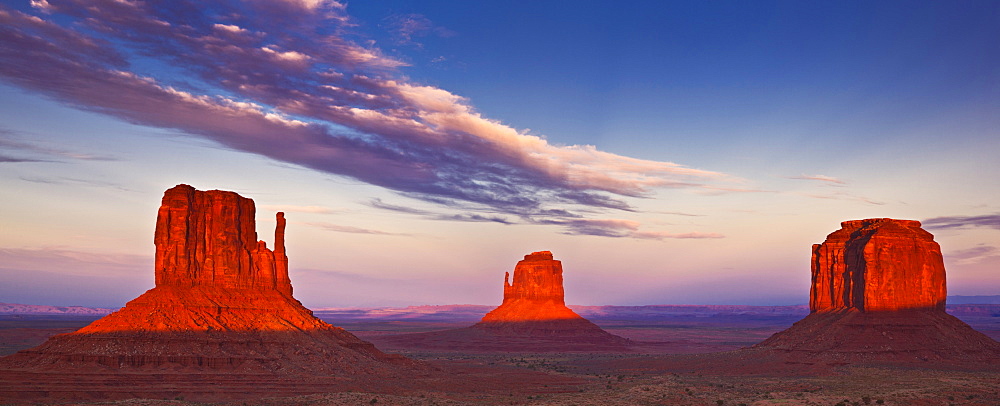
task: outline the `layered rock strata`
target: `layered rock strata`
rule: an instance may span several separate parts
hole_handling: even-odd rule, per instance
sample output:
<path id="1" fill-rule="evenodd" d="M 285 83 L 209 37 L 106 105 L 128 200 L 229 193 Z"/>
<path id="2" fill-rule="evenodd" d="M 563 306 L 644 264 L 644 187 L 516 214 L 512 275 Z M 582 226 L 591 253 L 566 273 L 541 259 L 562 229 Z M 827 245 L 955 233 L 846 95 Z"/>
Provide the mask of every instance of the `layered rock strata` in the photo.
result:
<path id="1" fill-rule="evenodd" d="M 264 241 L 258 241 L 255 230 L 255 208 L 252 200 L 227 191 L 198 191 L 188 185 L 179 185 L 165 192 L 159 212 L 155 234 L 155 286 L 120 309 L 75 332 L 56 336 L 39 346 L 0 359 L 0 369 L 34 373 L 86 374 L 98 373 L 127 376 L 126 381 L 143 374 L 167 374 L 178 378 L 194 374 L 313 375 L 357 376 L 361 374 L 379 375 L 418 365 L 404 357 L 386 354 L 344 330 L 321 321 L 292 296 L 284 244 L 285 221 L 282 213 L 277 213 L 274 251 L 268 249 Z"/>

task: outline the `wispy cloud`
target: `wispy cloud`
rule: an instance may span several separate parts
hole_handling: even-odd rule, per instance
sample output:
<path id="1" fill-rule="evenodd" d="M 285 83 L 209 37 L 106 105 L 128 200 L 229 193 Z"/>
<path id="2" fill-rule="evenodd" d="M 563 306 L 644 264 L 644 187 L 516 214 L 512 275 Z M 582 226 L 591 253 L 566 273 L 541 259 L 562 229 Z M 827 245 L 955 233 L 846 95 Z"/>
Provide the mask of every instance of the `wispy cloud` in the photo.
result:
<path id="1" fill-rule="evenodd" d="M 380 198 L 375 198 L 363 204 L 380 209 L 410 214 L 425 216 L 434 215 L 432 212 L 401 205 L 396 205 L 383 202 Z"/>
<path id="2" fill-rule="evenodd" d="M 117 160 L 116 158 L 106 155 L 93 154 L 76 152 L 35 142 L 18 139 L 28 135 L 14 131 L 0 128 L 0 149 L 15 151 L 25 154 L 33 155 L 33 157 L 26 158 L 12 157 L 8 156 L 9 160 L 0 159 L 0 162 L 54 162 L 53 158 L 57 158 L 75 160 L 87 160 L 110 161 Z"/>
<path id="3" fill-rule="evenodd" d="M 790 179 L 807 180 L 818 181 L 823 182 L 827 184 L 838 185 L 846 185 L 846 182 L 837 178 L 829 176 L 823 175 L 801 175 L 797 176 L 790 176 L 786 178 Z"/>
<path id="4" fill-rule="evenodd" d="M 304 224 L 330 231 L 345 233 L 390 236 L 410 236 L 412 234 L 387 232 L 378 230 L 361 228 L 352 226 L 348 226 L 322 222 L 308 222 Z"/>
<path id="5" fill-rule="evenodd" d="M 393 35 L 393 41 L 399 45 L 408 45 L 422 48 L 423 44 L 417 39 L 428 36 L 451 37 L 457 34 L 455 32 L 435 24 L 425 16 L 420 14 L 410 13 L 408 14 L 395 14 L 383 19 L 382 26 L 388 29 Z"/>
<path id="6" fill-rule="evenodd" d="M 347 40 L 352 24 L 343 4 L 329 1 L 215 2 L 209 14 L 200 2 L 180 0 L 166 3 L 105 0 L 52 0 L 33 3 L 39 12 L 32 16 L 0 5 L 0 79 L 78 107 L 144 125 L 172 129 L 214 141 L 223 146 L 320 171 L 349 177 L 431 202 L 454 201 L 491 208 L 495 213 L 544 218 L 557 210 L 567 213 L 559 218 L 579 216 L 571 210 L 590 208 L 632 210 L 624 198 L 646 196 L 654 188 L 703 187 L 730 179 L 726 175 L 672 163 L 637 159 L 604 152 L 587 145 L 556 146 L 539 137 L 483 116 L 466 99 L 442 89 L 407 81 L 395 69 L 404 64 L 385 55 L 378 49 Z M 138 57 L 172 65 L 179 74 L 133 72 L 131 60 Z"/>
<path id="7" fill-rule="evenodd" d="M 650 211 L 650 213 L 656 213 L 660 214 L 673 215 L 689 217 L 702 217 L 706 215 L 702 214 L 696 214 L 683 212 L 669 211 Z"/>
<path id="8" fill-rule="evenodd" d="M 817 199 L 838 200 L 849 200 L 858 201 L 872 205 L 884 205 L 887 203 L 866 197 L 844 192 L 835 192 L 837 193 L 819 194 L 801 194 L 804 196 Z"/>
<path id="9" fill-rule="evenodd" d="M 725 235 L 717 233 L 691 232 L 685 233 L 677 233 L 651 232 L 637 232 L 632 235 L 633 238 L 663 240 L 661 239 L 714 239 L 725 238 Z"/>
<path id="10" fill-rule="evenodd" d="M 15 163 L 38 162 L 51 162 L 53 161 L 46 160 L 27 158 L 17 157 L 0 154 L 0 163 Z"/>
<path id="11" fill-rule="evenodd" d="M 50 177 L 28 176 L 23 176 L 18 179 L 29 182 L 36 183 L 58 185 L 74 185 L 92 187 L 106 188 L 129 192 L 133 192 L 135 191 L 122 185 L 115 183 L 89 179 L 83 179 L 64 177 Z"/>
<path id="12" fill-rule="evenodd" d="M 374 198 L 364 204 L 375 208 L 414 215 L 435 220 L 466 222 L 493 222 L 507 225 L 515 223 L 502 216 L 494 215 L 486 215 L 471 213 L 445 214 L 427 210 L 423 210 L 405 206 L 389 204 L 384 202 L 378 198 Z"/>
<path id="13" fill-rule="evenodd" d="M 959 264 L 972 264 L 982 262 L 993 259 L 1000 259 L 1000 248 L 983 244 L 978 245 L 978 246 L 967 249 L 953 251 L 946 254 L 946 258 L 954 261 Z"/>
<path id="14" fill-rule="evenodd" d="M 989 228 L 1000 230 L 1000 213 L 995 214 L 971 216 L 953 216 L 935 217 L 921 221 L 925 227 L 935 229 L 955 229 L 980 227 Z"/>
<path id="15" fill-rule="evenodd" d="M 569 219 L 567 220 L 546 220 L 551 223 L 562 225 L 567 228 L 566 234 L 575 235 L 586 235 L 621 238 L 651 239 L 655 240 L 672 239 L 698 239 L 725 238 L 723 234 L 694 232 L 684 233 L 673 233 L 653 231 L 639 231 L 641 224 L 635 221 L 620 219 Z"/>
<path id="16" fill-rule="evenodd" d="M 261 208 L 270 211 L 295 212 L 317 214 L 330 214 L 339 213 L 347 211 L 346 209 L 337 209 L 320 206 L 282 205 L 262 205 Z"/>
<path id="17" fill-rule="evenodd" d="M 690 186 L 698 188 L 698 193 L 705 195 L 721 195 L 735 193 L 779 193 L 775 190 L 771 190 L 751 188 L 735 187 L 725 187 L 706 185 L 688 185 Z"/>

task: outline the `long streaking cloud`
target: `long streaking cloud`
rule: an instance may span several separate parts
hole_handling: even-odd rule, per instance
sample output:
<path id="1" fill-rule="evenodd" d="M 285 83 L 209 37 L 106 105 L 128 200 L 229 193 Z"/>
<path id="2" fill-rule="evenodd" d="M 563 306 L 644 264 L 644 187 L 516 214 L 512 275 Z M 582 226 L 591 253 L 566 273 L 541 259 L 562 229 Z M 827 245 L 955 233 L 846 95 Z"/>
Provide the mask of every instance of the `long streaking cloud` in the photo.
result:
<path id="1" fill-rule="evenodd" d="M 13 160 L 6 162 L 51 162 L 54 160 L 66 159 L 77 160 L 97 160 L 108 161 L 115 160 L 115 158 L 108 156 L 76 152 L 65 150 L 61 148 L 43 145 L 35 142 L 26 141 L 21 139 L 31 135 L 29 134 L 24 134 L 14 131 L 0 128 L 0 151 L 4 150 L 13 151 L 22 154 L 32 155 L 36 157 L 12 157 Z"/>
<path id="2" fill-rule="evenodd" d="M 949 229 L 972 228 L 980 227 L 989 228 L 1000 230 L 1000 213 L 995 214 L 972 216 L 947 216 L 931 218 L 922 221 L 923 226 L 934 229 Z"/>
<path id="3" fill-rule="evenodd" d="M 52 97 L 79 108 L 104 113 L 133 123 L 177 130 L 214 141 L 227 147 L 334 174 L 346 176 L 432 202 L 462 202 L 517 216 L 576 217 L 576 213 L 549 207 L 566 204 L 592 208 L 631 210 L 622 197 L 640 197 L 659 187 L 701 187 L 726 178 L 724 174 L 690 168 L 673 163 L 637 159 L 604 152 L 587 145 L 559 146 L 479 114 L 464 97 L 404 79 L 398 70 L 405 64 L 350 39 L 352 24 L 343 4 L 327 0 L 220 1 L 32 0 L 32 10 L 19 11 L 0 4 L 0 79 Z"/>
<path id="4" fill-rule="evenodd" d="M 387 236 L 410 236 L 410 234 L 389 232 L 377 230 L 335 224 L 322 222 L 322 223 L 316 222 L 318 223 L 305 223 L 308 225 L 329 231 L 345 233 L 378 235 Z"/>
<path id="5" fill-rule="evenodd" d="M 543 221 L 549 224 L 556 224 L 564 226 L 567 230 L 564 234 L 577 235 L 589 235 L 618 238 L 628 238 L 662 240 L 667 238 L 676 239 L 706 239 L 725 238 L 723 234 L 694 232 L 684 233 L 675 233 L 648 231 L 639 230 L 641 224 L 635 221 L 619 219 L 579 219 L 550 219 Z"/>
<path id="6" fill-rule="evenodd" d="M 801 175 L 797 176 L 789 176 L 788 179 L 808 180 L 824 182 L 828 184 L 837 185 L 845 185 L 846 182 L 837 178 L 829 176 L 823 175 Z"/>
<path id="7" fill-rule="evenodd" d="M 378 198 L 375 198 L 365 204 L 371 207 L 396 212 L 414 215 L 435 220 L 466 222 L 491 222 L 509 225 L 514 223 L 510 220 L 501 216 L 489 215 L 484 215 L 473 213 L 445 214 L 398 205 L 387 203 Z"/>
<path id="8" fill-rule="evenodd" d="M 981 244 L 974 247 L 955 251 L 947 253 L 946 258 L 959 264 L 971 264 L 1000 259 L 1000 248 L 983 244 Z"/>

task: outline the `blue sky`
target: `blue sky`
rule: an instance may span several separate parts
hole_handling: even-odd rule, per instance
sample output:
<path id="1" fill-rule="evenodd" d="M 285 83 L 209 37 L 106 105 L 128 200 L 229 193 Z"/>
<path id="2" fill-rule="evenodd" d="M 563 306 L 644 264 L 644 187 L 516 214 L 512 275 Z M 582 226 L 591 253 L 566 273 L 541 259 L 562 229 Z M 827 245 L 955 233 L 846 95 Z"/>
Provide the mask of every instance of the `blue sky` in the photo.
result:
<path id="1" fill-rule="evenodd" d="M 182 182 L 204 189 L 234 190 L 257 201 L 260 234 L 268 236 L 276 209 L 288 212 L 292 280 L 303 303 L 314 306 L 498 303 L 502 276 L 524 253 L 548 249 L 565 262 L 568 301 L 581 304 L 703 303 L 790 304 L 806 302 L 809 248 L 850 218 L 889 217 L 922 220 L 943 246 L 952 294 L 1000 294 L 996 270 L 1000 262 L 1000 162 L 1000 5 L 994 2 L 637 2 L 259 1 L 214 3 L 55 0 L 2 2 L 0 46 L 0 205 L 0 278 L 6 279 L 0 302 L 117 306 L 151 286 L 152 229 L 161 191 Z"/>

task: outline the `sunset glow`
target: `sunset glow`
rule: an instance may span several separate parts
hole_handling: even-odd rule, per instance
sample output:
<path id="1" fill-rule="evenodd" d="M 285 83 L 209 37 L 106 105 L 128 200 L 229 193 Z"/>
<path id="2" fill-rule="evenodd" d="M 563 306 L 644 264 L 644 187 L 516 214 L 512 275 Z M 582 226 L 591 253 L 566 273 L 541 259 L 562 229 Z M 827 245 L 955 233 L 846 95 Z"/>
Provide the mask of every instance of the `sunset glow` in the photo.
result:
<path id="1" fill-rule="evenodd" d="M 501 303 L 502 276 L 526 253 L 550 249 L 562 262 L 567 304 L 806 304 L 808 300 L 810 249 L 847 220 L 887 217 L 920 221 L 939 245 L 948 272 L 948 295 L 1000 295 L 1000 132 L 1000 22 L 997 2 L 736 2 L 708 3 L 309 1 L 136 2 L 107 0 L 0 0 L 0 303 L 119 307 L 153 286 L 155 220 L 163 191 L 183 182 L 201 190 L 231 190 L 256 201 L 258 230 L 275 229 L 275 212 L 285 212 L 288 271 L 297 298 L 309 308 Z"/>

